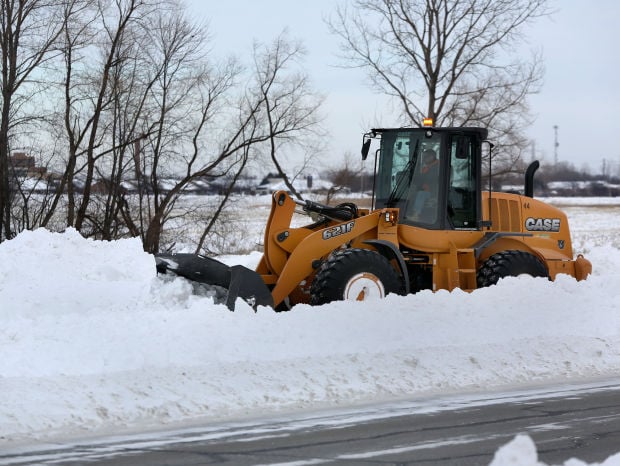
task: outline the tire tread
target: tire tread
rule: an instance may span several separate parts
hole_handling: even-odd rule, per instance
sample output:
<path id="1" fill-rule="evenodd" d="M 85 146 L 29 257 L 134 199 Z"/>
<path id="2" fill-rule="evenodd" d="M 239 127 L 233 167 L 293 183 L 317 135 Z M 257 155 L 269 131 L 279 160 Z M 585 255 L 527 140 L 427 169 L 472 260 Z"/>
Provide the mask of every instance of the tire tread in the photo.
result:
<path id="1" fill-rule="evenodd" d="M 509 276 L 515 276 L 521 274 L 527 274 L 536 277 L 548 277 L 548 272 L 543 262 L 537 257 L 530 253 L 519 250 L 506 250 L 494 254 L 487 259 L 477 273 L 477 282 L 478 288 L 487 287 L 495 284 L 502 278 Z"/>
<path id="2" fill-rule="evenodd" d="M 353 269 L 358 269 L 362 264 L 368 271 L 379 270 L 386 275 L 382 280 L 386 293 L 396 293 L 400 288 L 400 281 L 396 272 L 387 259 L 380 254 L 372 250 L 359 248 L 348 248 L 334 251 L 324 263 L 320 267 L 311 285 L 310 294 L 310 304 L 315 305 L 325 304 L 343 298 L 338 298 L 338 290 L 335 290 L 334 284 L 339 282 L 348 273 Z"/>

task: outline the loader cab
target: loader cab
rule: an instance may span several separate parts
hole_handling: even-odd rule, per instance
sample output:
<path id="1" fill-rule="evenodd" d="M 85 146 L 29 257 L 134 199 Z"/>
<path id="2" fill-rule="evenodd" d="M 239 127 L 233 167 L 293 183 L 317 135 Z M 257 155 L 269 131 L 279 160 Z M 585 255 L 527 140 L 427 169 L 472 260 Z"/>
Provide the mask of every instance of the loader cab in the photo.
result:
<path id="1" fill-rule="evenodd" d="M 374 208 L 395 207 L 400 208 L 399 223 L 437 230 L 480 230 L 481 218 L 481 146 L 488 133 L 484 128 L 427 128 L 374 129 L 369 135 L 381 138 L 380 149 L 377 153 L 378 159 L 376 163 Z"/>

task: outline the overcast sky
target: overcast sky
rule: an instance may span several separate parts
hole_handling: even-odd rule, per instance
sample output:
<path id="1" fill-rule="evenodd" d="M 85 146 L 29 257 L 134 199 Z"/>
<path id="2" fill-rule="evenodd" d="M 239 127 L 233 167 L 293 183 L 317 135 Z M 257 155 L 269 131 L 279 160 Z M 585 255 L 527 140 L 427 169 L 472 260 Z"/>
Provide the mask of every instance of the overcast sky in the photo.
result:
<path id="1" fill-rule="evenodd" d="M 543 91 L 529 100 L 534 118 L 529 135 L 535 143 L 537 158 L 548 164 L 554 161 L 554 125 L 558 126 L 558 160 L 570 162 L 580 168 L 587 164 L 593 172 L 601 172 L 603 160 L 616 171 L 620 170 L 620 148 L 616 143 L 620 128 L 620 90 L 620 3 L 616 0 L 555 0 L 550 4 L 558 11 L 551 17 L 540 20 L 528 33 L 531 47 L 542 47 L 546 70 Z M 326 123 L 332 135 L 328 149 L 330 159 L 341 157 L 347 151 L 358 155 L 363 132 L 376 125 L 387 126 L 401 123 L 386 113 L 387 98 L 372 92 L 366 85 L 364 71 L 338 68 L 338 39 L 329 33 L 323 18 L 333 13 L 337 0 L 186 0 L 189 12 L 198 21 L 208 21 L 215 46 L 220 53 L 234 53 L 243 58 L 249 56 L 253 41 L 270 42 L 287 27 L 291 37 L 302 40 L 307 49 L 306 66 L 315 87 L 327 96 L 323 111 L 327 118 Z"/>

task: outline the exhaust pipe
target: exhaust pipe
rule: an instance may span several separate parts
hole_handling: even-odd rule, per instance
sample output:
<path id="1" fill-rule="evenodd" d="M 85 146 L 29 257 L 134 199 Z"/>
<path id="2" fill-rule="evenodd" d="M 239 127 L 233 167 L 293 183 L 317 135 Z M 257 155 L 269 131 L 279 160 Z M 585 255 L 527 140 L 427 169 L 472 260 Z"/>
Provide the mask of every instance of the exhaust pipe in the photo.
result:
<path id="1" fill-rule="evenodd" d="M 534 175 L 540 166 L 540 162 L 536 160 L 531 163 L 526 170 L 525 176 L 524 189 L 524 195 L 528 197 L 533 198 L 534 184 Z"/>

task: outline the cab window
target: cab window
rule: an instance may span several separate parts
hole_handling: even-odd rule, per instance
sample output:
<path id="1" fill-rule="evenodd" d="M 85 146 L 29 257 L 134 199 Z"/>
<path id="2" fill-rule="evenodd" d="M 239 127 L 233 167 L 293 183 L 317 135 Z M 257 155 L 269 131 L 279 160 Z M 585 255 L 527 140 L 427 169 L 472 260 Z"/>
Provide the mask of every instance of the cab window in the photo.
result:
<path id="1" fill-rule="evenodd" d="M 439 202 L 441 181 L 440 180 L 441 173 L 440 160 L 440 138 L 438 135 L 431 138 L 425 138 L 420 146 L 420 160 L 415 168 L 408 191 L 407 200 L 407 205 L 405 211 L 405 219 L 415 223 L 420 223 L 429 226 L 436 224 L 440 217 L 439 212 L 440 203 Z"/>
<path id="2" fill-rule="evenodd" d="M 472 138 L 463 136 L 455 136 L 452 140 L 450 146 L 450 173 L 448 195 L 448 218 L 454 229 L 477 229 L 477 209 L 476 182 L 477 177 L 474 150 L 474 146 Z"/>

